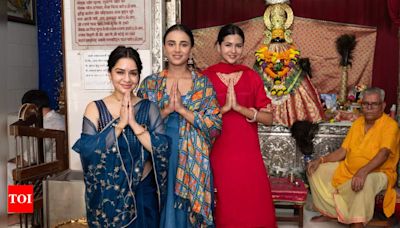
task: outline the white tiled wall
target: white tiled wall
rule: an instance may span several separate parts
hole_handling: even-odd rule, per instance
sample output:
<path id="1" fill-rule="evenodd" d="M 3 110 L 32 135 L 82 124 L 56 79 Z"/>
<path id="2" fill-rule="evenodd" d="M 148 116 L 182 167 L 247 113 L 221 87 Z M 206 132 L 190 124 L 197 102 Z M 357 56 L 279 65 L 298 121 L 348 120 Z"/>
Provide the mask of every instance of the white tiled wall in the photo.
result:
<path id="1" fill-rule="evenodd" d="M 37 26 L 19 23 L 9 21 L 7 24 L 7 55 L 6 59 L 7 65 L 7 70 L 1 71 L 5 74 L 7 97 L 7 113 L 13 113 L 17 112 L 21 102 L 22 95 L 28 90 L 38 88 L 38 61 Z"/>

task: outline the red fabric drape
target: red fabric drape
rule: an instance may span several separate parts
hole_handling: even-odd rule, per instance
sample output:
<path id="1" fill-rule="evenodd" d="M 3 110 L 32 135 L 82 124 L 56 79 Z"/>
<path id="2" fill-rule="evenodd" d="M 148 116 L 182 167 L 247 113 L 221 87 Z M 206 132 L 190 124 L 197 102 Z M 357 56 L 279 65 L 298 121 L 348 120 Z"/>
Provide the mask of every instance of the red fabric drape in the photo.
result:
<path id="1" fill-rule="evenodd" d="M 291 0 L 291 6 L 296 16 L 315 19 L 370 26 L 374 26 L 378 29 L 375 51 L 372 81 L 373 85 L 383 88 L 386 92 L 386 102 L 390 108 L 390 104 L 397 103 L 397 94 L 399 66 L 399 51 L 398 32 L 400 5 L 399 0 L 389 0 L 385 1 L 381 0 Z M 213 26 L 245 20 L 263 15 L 265 7 L 265 0 L 182 0 L 182 22 L 193 29 Z"/>
<path id="2" fill-rule="evenodd" d="M 241 21 L 249 19 L 263 15 L 266 6 L 264 0 L 181 0 L 182 14 L 182 22 L 188 26 L 193 29 L 202 28 L 218 25 Z"/>
<path id="3" fill-rule="evenodd" d="M 394 23 L 398 26 L 400 26 L 400 1 L 398 0 L 387 0 L 388 6 L 388 11 L 391 18 L 393 22 Z"/>

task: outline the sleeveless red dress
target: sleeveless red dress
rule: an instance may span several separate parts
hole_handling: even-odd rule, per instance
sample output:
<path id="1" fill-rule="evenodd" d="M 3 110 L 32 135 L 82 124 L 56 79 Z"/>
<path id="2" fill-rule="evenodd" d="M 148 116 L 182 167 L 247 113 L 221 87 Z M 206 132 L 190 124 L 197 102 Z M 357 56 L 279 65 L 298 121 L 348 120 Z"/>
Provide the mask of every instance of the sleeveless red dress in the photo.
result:
<path id="1" fill-rule="evenodd" d="M 232 110 L 223 115 L 223 123 L 221 135 L 216 140 L 213 147 L 210 158 L 211 165 L 214 177 L 214 186 L 217 190 L 216 197 L 215 219 L 216 227 L 230 228 L 233 227 L 259 227 L 272 228 L 276 227 L 275 210 L 273 204 L 267 171 L 264 165 L 260 149 L 257 123 L 251 123 L 247 122 L 244 116 Z M 251 69 L 243 65 L 234 65 L 223 63 L 219 63 L 208 68 L 203 72 L 212 82 L 217 95 L 218 101 L 221 107 L 225 105 L 226 99 L 227 87 L 217 75 L 217 72 L 227 74 L 239 71 L 243 72 L 240 78 L 237 82 L 234 88 L 236 95 L 237 102 L 241 105 L 247 107 L 253 107 L 258 110 L 267 106 L 270 102 L 266 95 L 262 81 L 259 75 Z"/>

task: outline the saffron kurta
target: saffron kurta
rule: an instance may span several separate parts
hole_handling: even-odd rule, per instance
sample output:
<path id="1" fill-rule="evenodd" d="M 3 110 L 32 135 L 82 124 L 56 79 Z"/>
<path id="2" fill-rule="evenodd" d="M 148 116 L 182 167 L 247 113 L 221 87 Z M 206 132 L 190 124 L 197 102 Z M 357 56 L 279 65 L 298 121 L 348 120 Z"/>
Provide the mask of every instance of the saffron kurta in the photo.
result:
<path id="1" fill-rule="evenodd" d="M 368 131 L 365 135 L 364 131 L 365 121 L 364 117 L 361 117 L 354 122 L 342 145 L 342 146 L 347 152 L 345 160 L 339 163 L 339 166 L 335 172 L 332 182 L 333 186 L 336 187 L 351 179 L 357 171 L 371 161 L 382 148 L 386 148 L 390 150 L 390 154 L 388 158 L 384 163 L 374 170 L 374 172 L 381 172 L 385 173 L 388 179 L 388 184 L 383 204 L 385 215 L 389 217 L 394 213 L 396 198 L 396 194 L 394 187 L 397 177 L 397 163 L 399 159 L 399 133 L 398 124 L 391 118 L 387 115 L 383 114 Z"/>
<path id="2" fill-rule="evenodd" d="M 263 162 L 259 143 L 257 123 L 249 123 L 244 116 L 232 110 L 222 115 L 223 122 L 221 134 L 217 139 L 214 145 L 211 155 L 211 164 L 214 176 L 214 185 L 217 190 L 216 197 L 217 201 L 215 214 L 217 227 L 276 227 L 275 214 L 267 172 Z M 242 71 L 241 77 L 234 88 L 236 95 L 237 102 L 241 105 L 247 107 L 253 107 L 258 110 L 267 106 L 270 102 L 266 95 L 262 81 L 258 74 L 246 66 L 240 65 L 232 65 L 223 63 L 219 63 L 208 68 L 203 72 L 211 81 L 217 94 L 217 98 L 221 107 L 225 105 L 226 101 L 227 87 L 217 75 L 217 73 L 222 73 L 227 74 L 235 72 Z"/>
<path id="3" fill-rule="evenodd" d="M 396 193 L 393 187 L 395 183 L 397 175 L 396 169 L 399 156 L 399 132 L 397 123 L 385 114 L 376 120 L 373 126 L 365 133 L 365 121 L 364 117 L 360 117 L 354 122 L 341 146 L 346 150 L 346 155 L 345 159 L 339 162 L 332 162 L 321 164 L 318 168 L 309 178 L 314 205 L 322 214 L 330 217 L 337 218 L 339 222 L 347 224 L 356 223 L 362 223 L 366 224 L 373 216 L 375 203 L 374 198 L 381 191 L 386 189 L 383 205 L 385 215 L 389 217 L 394 213 L 396 198 Z M 361 191 L 355 192 L 352 190 L 351 183 L 353 177 L 357 172 L 361 168 L 370 162 L 378 153 L 383 148 L 390 149 L 390 154 L 386 161 L 370 173 L 368 174 Z"/>

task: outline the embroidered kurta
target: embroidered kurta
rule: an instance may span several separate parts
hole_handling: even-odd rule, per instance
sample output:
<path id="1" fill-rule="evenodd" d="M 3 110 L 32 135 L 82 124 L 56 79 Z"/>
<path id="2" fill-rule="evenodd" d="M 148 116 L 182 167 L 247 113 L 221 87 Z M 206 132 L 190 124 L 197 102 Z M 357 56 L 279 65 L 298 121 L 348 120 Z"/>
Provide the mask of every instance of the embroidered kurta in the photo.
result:
<path id="1" fill-rule="evenodd" d="M 345 160 L 340 162 L 338 167 L 333 176 L 332 185 L 336 187 L 342 184 L 353 177 L 359 169 L 371 161 L 382 148 L 386 148 L 390 150 L 390 154 L 388 158 L 384 163 L 374 170 L 374 172 L 381 172 L 385 173 L 388 179 L 388 184 L 383 203 L 385 216 L 389 217 L 394 213 L 396 198 L 396 193 L 394 189 L 397 176 L 397 163 L 399 159 L 399 133 L 398 124 L 391 118 L 387 115 L 383 114 L 368 131 L 365 135 L 364 131 L 365 121 L 364 117 L 360 117 L 354 122 L 341 146 L 347 151 Z"/>
<path id="2" fill-rule="evenodd" d="M 117 139 L 115 132 L 115 127 L 120 119 L 112 119 L 112 118 L 103 101 L 95 101 L 100 113 L 98 128 L 88 119 L 84 117 L 81 137 L 72 148 L 80 154 L 84 176 L 84 180 L 86 188 L 85 198 L 88 223 L 90 227 L 127 227 L 158 226 L 158 221 L 152 221 L 154 217 L 163 206 L 165 195 L 169 150 L 168 137 L 164 135 L 164 126 L 157 106 L 146 99 L 137 103 L 134 108 L 135 116 L 138 123 L 146 125 L 150 134 L 152 147 L 151 153 L 142 146 L 130 127 L 126 127 Z M 145 190 L 154 187 L 157 194 L 155 208 L 150 208 L 141 204 L 152 199 L 138 199 L 138 197 L 147 197 Z M 154 175 L 152 174 L 142 180 L 145 161 L 152 161 Z M 151 177 L 155 180 L 155 185 L 147 178 Z M 150 218 L 142 218 L 146 214 L 150 214 Z M 137 208 L 139 201 L 141 206 L 146 208 Z M 154 213 L 148 213 L 148 209 L 155 211 Z"/>
<path id="3" fill-rule="evenodd" d="M 188 208 L 190 220 L 193 225 L 213 225 L 212 208 L 212 176 L 209 159 L 211 148 L 215 138 L 219 134 L 221 127 L 221 116 L 219 107 L 213 87 L 206 77 L 196 72 L 192 72 L 193 88 L 186 95 L 182 96 L 183 105 L 194 114 L 194 124 L 189 123 L 185 118 L 179 116 L 179 137 L 173 137 L 171 138 L 179 140 L 177 149 L 178 157 L 177 167 L 171 167 L 170 172 L 176 172 L 174 184 L 174 194 L 170 195 L 174 198 L 174 208 Z M 167 71 L 165 70 L 157 74 L 150 75 L 143 80 L 137 95 L 158 103 L 160 109 L 163 109 L 168 102 L 169 96 L 166 91 Z M 167 122 L 173 112 L 163 120 Z"/>

